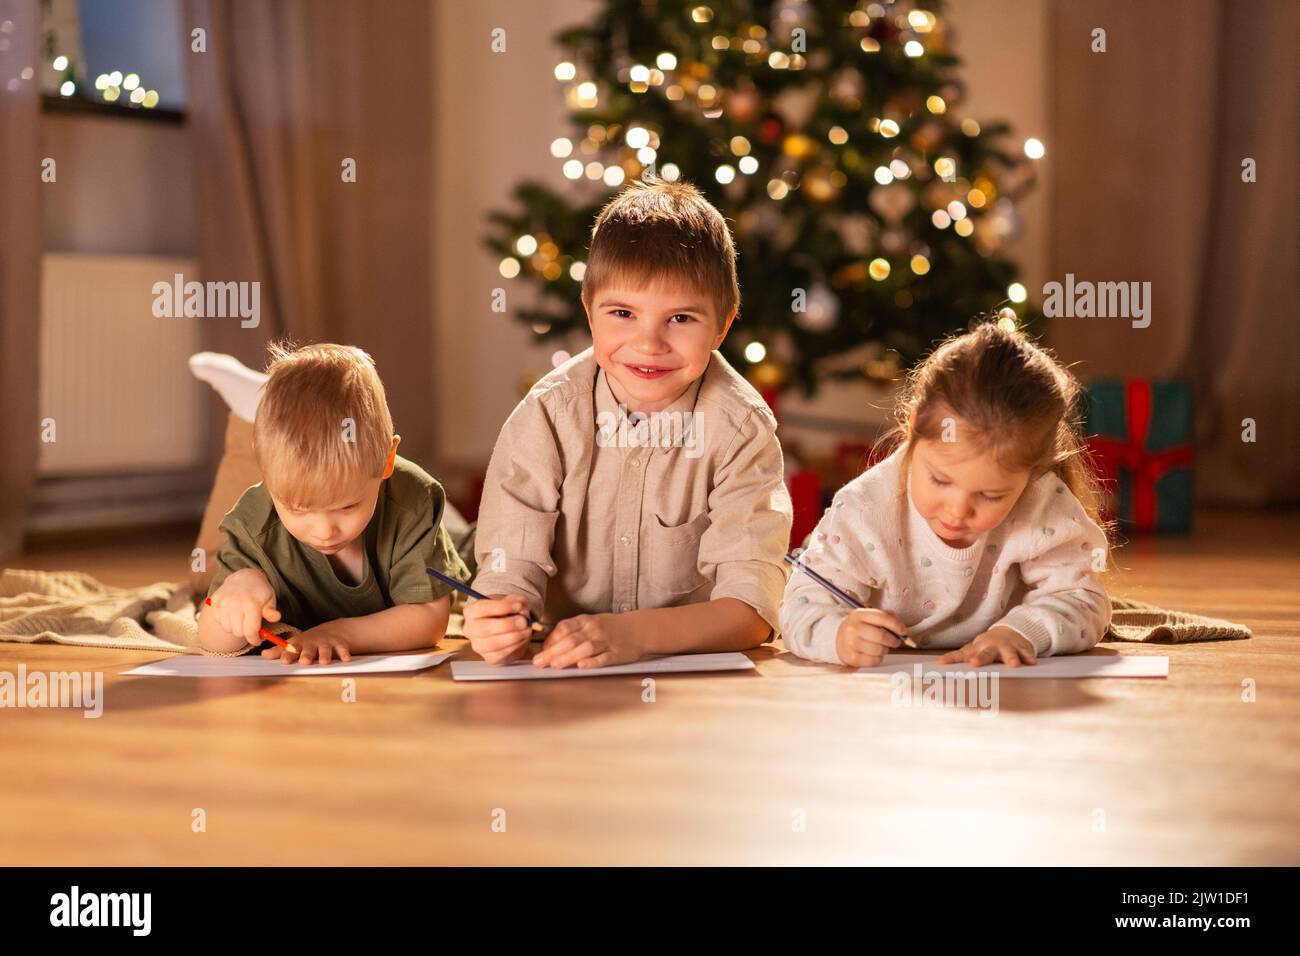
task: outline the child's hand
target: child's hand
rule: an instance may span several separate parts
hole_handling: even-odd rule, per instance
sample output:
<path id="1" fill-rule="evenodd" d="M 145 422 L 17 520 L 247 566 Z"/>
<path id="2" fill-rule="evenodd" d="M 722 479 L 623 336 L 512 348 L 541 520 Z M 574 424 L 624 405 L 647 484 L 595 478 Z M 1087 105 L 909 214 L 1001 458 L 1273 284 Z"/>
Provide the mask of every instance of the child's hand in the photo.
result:
<path id="1" fill-rule="evenodd" d="M 346 631 L 337 620 L 316 626 L 287 639 L 292 650 L 286 650 L 276 646 L 263 650 L 262 657 L 272 660 L 278 659 L 285 664 L 329 664 L 334 656 L 340 661 L 347 662 L 352 660 Z"/>
<path id="2" fill-rule="evenodd" d="M 1022 660 L 1031 665 L 1036 663 L 1036 653 L 1029 641 L 1017 632 L 1007 627 L 996 626 L 976 636 L 972 641 L 956 650 L 947 652 L 938 660 L 939 664 L 967 661 L 973 668 L 999 661 L 1011 667 L 1019 667 Z"/>
<path id="3" fill-rule="evenodd" d="M 249 568 L 233 572 L 210 598 L 210 606 L 204 613 L 213 613 L 217 621 L 228 634 L 243 637 L 247 643 L 255 645 L 262 643 L 262 638 L 258 634 L 263 620 L 278 621 L 281 615 L 276 608 L 275 593 L 267 578 L 260 570 Z"/>
<path id="4" fill-rule="evenodd" d="M 464 630 L 472 649 L 489 663 L 502 664 L 518 659 L 526 652 L 532 633 L 527 617 L 530 610 L 527 600 L 521 596 L 497 594 L 485 599 L 470 601 L 464 608 Z"/>
<path id="5" fill-rule="evenodd" d="M 532 659 L 534 666 L 560 669 L 573 666 L 583 669 L 634 662 L 640 659 L 644 652 L 634 637 L 632 628 L 619 625 L 617 614 L 584 614 L 559 621 L 545 639 L 542 648 Z"/>
<path id="6" fill-rule="evenodd" d="M 890 648 L 902 646 L 903 642 L 890 631 L 906 636 L 907 626 L 894 614 L 878 609 L 864 608 L 854 610 L 841 622 L 836 635 L 836 652 L 841 661 L 850 666 L 863 667 L 879 666 Z"/>

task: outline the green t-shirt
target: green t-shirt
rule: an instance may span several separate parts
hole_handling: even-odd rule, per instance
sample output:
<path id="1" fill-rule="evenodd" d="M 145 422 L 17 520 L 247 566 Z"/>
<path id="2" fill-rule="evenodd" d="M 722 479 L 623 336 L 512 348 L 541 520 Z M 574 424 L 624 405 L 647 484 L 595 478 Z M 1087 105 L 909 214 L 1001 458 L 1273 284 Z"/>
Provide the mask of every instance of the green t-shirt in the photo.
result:
<path id="1" fill-rule="evenodd" d="M 381 483 L 376 508 L 363 534 L 363 575 L 360 584 L 351 586 L 340 579 L 326 556 L 293 537 L 283 525 L 262 482 L 247 489 L 219 526 L 224 539 L 216 554 L 217 569 L 207 593 L 213 594 L 231 572 L 247 568 L 261 569 L 274 589 L 282 620 L 303 630 L 334 619 L 369 615 L 400 604 L 427 603 L 449 594 L 453 589 L 425 572 L 426 565 L 467 583 L 471 576 L 442 523 L 447 498 L 441 485 L 418 465 L 396 456 L 393 475 Z"/>

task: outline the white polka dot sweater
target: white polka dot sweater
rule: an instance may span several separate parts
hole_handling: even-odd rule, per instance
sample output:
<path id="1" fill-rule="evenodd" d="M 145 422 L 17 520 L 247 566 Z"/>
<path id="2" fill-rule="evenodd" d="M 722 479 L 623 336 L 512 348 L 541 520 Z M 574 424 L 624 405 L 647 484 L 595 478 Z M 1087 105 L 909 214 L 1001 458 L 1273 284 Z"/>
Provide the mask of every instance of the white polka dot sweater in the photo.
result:
<path id="1" fill-rule="evenodd" d="M 908 626 L 908 634 L 922 649 L 956 649 L 997 624 L 1010 628 L 1027 638 L 1040 656 L 1084 652 L 1101 640 L 1110 623 L 1111 603 L 1098 578 L 1109 558 L 1105 535 L 1057 475 L 1049 472 L 1030 482 L 1004 520 L 965 549 L 949 548 L 916 510 L 907 488 L 903 446 L 842 488 L 820 521 L 801 559 L 807 566 L 867 606 L 893 612 Z M 836 650 L 837 627 L 852 610 L 797 568 L 788 579 L 781 611 L 781 629 L 785 646 L 798 656 L 841 665 Z"/>

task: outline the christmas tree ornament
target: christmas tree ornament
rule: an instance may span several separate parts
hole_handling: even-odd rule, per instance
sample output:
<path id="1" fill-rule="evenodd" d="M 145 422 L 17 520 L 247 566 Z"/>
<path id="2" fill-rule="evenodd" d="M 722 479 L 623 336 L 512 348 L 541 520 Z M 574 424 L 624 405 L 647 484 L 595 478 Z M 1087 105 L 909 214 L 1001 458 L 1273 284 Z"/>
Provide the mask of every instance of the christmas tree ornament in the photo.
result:
<path id="1" fill-rule="evenodd" d="M 795 323 L 803 329 L 813 332 L 822 332 L 834 326 L 839 317 L 840 303 L 838 298 L 823 281 L 817 281 L 808 291 L 804 311 L 793 313 Z"/>
<path id="2" fill-rule="evenodd" d="M 869 207 L 890 225 L 896 225 L 915 208 L 915 199 L 912 189 L 898 182 L 872 188 L 868 201 Z"/>
<path id="3" fill-rule="evenodd" d="M 784 135 L 785 123 L 776 113 L 768 112 L 759 125 L 758 137 L 761 142 L 771 145 L 780 141 Z"/>
<path id="4" fill-rule="evenodd" d="M 726 106 L 725 111 L 735 122 L 746 124 L 753 122 L 759 114 L 763 101 L 761 93 L 750 83 L 738 89 L 726 92 L 725 97 Z"/>

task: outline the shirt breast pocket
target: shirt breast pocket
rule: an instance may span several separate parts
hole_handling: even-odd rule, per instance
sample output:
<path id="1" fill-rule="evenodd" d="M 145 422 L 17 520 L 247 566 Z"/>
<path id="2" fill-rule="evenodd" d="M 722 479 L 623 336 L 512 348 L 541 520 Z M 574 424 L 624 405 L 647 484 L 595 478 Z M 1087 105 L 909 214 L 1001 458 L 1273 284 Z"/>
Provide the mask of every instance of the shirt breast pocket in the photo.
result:
<path id="1" fill-rule="evenodd" d="M 690 593 L 706 583 L 706 578 L 699 572 L 699 548 L 701 537 L 710 525 L 708 512 L 703 512 L 683 524 L 672 526 L 666 525 L 658 515 L 652 517 L 648 529 L 648 544 L 647 567 L 650 584 L 653 590 L 675 595 Z"/>

